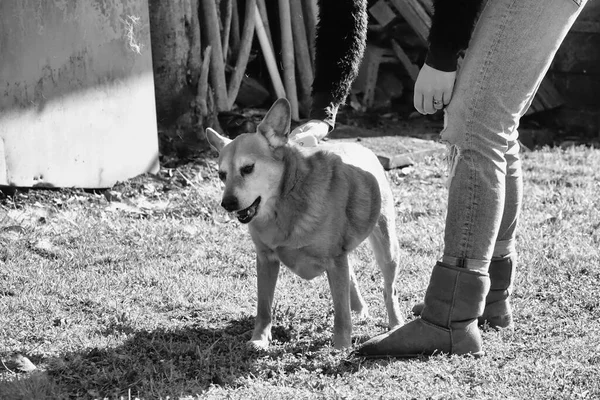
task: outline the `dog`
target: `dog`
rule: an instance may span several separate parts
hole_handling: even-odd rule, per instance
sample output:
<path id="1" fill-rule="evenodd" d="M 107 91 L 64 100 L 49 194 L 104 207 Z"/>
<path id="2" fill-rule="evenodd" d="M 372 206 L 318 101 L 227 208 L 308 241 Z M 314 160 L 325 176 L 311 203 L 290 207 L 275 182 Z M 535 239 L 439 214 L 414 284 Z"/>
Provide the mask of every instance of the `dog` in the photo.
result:
<path id="1" fill-rule="evenodd" d="M 291 122 L 290 102 L 282 98 L 274 103 L 254 133 L 245 133 L 231 140 L 208 128 L 206 132 L 209 143 L 219 153 L 218 174 L 224 185 L 221 207 L 235 214 L 240 223 L 247 224 L 257 253 L 257 276 L 258 298 L 255 325 L 249 346 L 260 349 L 267 349 L 271 338 L 273 296 L 281 262 L 300 277 L 309 280 L 326 273 L 332 296 L 334 309 L 333 346 L 339 349 L 351 347 L 351 310 L 364 317 L 368 315 L 367 305 L 360 293 L 356 277 L 348 260 L 348 254 L 368 238 L 384 279 L 384 297 L 390 329 L 401 324 L 401 320 L 395 286 L 398 273 L 399 248 L 395 231 L 395 213 L 392 193 L 383 168 L 374 153 L 357 143 L 321 144 L 314 147 L 301 147 L 288 138 Z"/>

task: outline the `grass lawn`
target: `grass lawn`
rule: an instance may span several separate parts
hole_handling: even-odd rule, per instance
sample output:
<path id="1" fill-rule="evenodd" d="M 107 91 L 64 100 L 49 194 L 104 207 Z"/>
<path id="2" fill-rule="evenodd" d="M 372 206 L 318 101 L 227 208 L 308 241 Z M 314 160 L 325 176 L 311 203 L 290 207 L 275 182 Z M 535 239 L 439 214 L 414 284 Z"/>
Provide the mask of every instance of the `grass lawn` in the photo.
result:
<path id="1" fill-rule="evenodd" d="M 268 352 L 256 353 L 244 347 L 252 329 L 256 301 L 254 251 L 246 229 L 219 209 L 220 190 L 213 158 L 162 170 L 159 177 L 142 176 L 102 193 L 74 190 L 18 192 L 0 199 L 0 399 L 123 398 L 333 399 L 400 398 L 461 399 L 600 399 L 600 150 L 578 147 L 564 150 L 546 149 L 524 154 L 525 200 L 519 239 L 520 264 L 513 301 L 516 326 L 514 332 L 483 331 L 486 356 L 480 359 L 442 355 L 414 360 L 365 360 L 331 348 L 333 310 L 325 276 L 307 283 L 283 268 L 275 295 L 273 343 Z M 409 320 L 411 306 L 423 297 L 434 262 L 441 254 L 446 195 L 443 156 L 434 156 L 411 168 L 389 172 L 397 205 L 397 228 L 402 254 L 402 271 L 398 284 L 402 312 Z M 372 318 L 354 322 L 353 335 L 356 345 L 385 330 L 386 318 L 381 291 L 382 279 L 365 244 L 354 255 L 357 275 Z M 17 355 L 25 356 L 38 368 L 30 372 L 18 372 L 28 366 Z"/>

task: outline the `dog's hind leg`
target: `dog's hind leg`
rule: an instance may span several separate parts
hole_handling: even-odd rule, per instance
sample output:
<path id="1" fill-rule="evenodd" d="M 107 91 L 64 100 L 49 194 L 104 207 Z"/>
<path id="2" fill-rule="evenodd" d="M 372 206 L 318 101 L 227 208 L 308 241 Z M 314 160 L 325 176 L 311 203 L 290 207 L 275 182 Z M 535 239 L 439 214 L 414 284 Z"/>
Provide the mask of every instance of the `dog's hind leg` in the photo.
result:
<path id="1" fill-rule="evenodd" d="M 377 263 L 382 273 L 384 281 L 384 300 L 388 315 L 390 329 L 401 324 L 404 321 L 400 314 L 395 284 L 399 270 L 399 247 L 395 231 L 393 208 L 389 214 L 382 213 L 373 231 L 369 237 L 369 241 L 374 252 Z"/>
<path id="2" fill-rule="evenodd" d="M 260 251 L 257 255 L 257 314 L 253 334 L 251 339 L 248 343 L 249 347 L 260 349 L 266 349 L 271 339 L 272 313 L 272 304 L 280 267 L 280 263 L 274 254 L 267 254 Z"/>
<path id="3" fill-rule="evenodd" d="M 350 300 L 350 268 L 348 262 L 347 255 L 345 254 L 335 258 L 326 269 L 334 307 L 334 318 L 333 341 L 334 347 L 338 349 L 346 348 L 351 346 L 351 332 L 352 328 Z"/>
<path id="4" fill-rule="evenodd" d="M 354 273 L 353 267 L 351 262 L 349 263 L 350 273 L 350 300 L 351 310 L 355 312 L 360 319 L 364 319 L 369 317 L 368 305 L 362 296 L 359 287 L 358 282 Z"/>

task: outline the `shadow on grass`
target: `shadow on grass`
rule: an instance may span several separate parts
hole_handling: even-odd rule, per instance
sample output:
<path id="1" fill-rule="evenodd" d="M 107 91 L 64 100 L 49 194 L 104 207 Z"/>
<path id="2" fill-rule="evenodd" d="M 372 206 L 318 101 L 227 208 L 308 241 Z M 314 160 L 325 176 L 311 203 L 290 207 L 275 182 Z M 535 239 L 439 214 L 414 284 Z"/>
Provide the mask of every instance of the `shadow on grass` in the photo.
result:
<path id="1" fill-rule="evenodd" d="M 170 388 L 192 389 L 198 392 L 208 389 L 212 385 L 233 385 L 238 377 L 248 373 L 259 354 L 247 348 L 246 343 L 253 325 L 253 318 L 245 318 L 238 320 L 232 320 L 224 327 L 220 324 L 195 324 L 177 329 L 161 328 L 151 331 L 140 331 L 132 334 L 120 347 L 104 349 L 92 349 L 86 352 L 69 354 L 64 356 L 47 370 L 50 376 L 73 395 L 121 395 L 131 389 L 132 393 L 139 392 L 151 393 L 153 389 Z"/>
<path id="2" fill-rule="evenodd" d="M 100 349 L 94 348 L 65 354 L 55 358 L 41 360 L 46 366 L 46 372 L 22 375 L 12 382 L 0 382 L 0 398 L 30 398 L 31 393 L 45 392 L 48 398 L 118 398 L 122 396 L 142 394 L 144 398 L 152 398 L 160 393 L 188 394 L 192 395 L 202 393 L 212 385 L 235 386 L 238 378 L 251 372 L 255 361 L 261 354 L 245 347 L 255 320 L 249 317 L 230 321 L 224 327 L 222 323 L 199 323 L 180 328 L 160 328 L 150 331 L 138 331 L 131 334 L 125 342 L 118 346 Z"/>
<path id="3" fill-rule="evenodd" d="M 301 338 L 291 339 L 295 334 L 292 327 L 273 326 L 273 345 L 268 351 L 258 352 L 247 347 L 254 323 L 254 318 L 246 317 L 241 319 L 229 321 L 224 327 L 222 323 L 194 323 L 182 328 L 160 328 L 150 331 L 139 331 L 132 333 L 126 341 L 119 346 L 100 349 L 95 348 L 69 353 L 50 359 L 32 361 L 45 363 L 45 371 L 30 373 L 10 382 L 0 382 L 0 398 L 21 399 L 34 398 L 117 398 L 130 395 L 145 398 L 164 397 L 166 392 L 172 395 L 198 395 L 208 390 L 211 386 L 236 387 L 244 385 L 247 379 L 268 381 L 282 375 L 306 372 L 332 376 L 355 373 L 359 370 L 363 361 L 343 352 L 337 352 L 331 348 L 329 334 L 305 335 Z M 115 330 L 124 333 L 121 329 Z"/>

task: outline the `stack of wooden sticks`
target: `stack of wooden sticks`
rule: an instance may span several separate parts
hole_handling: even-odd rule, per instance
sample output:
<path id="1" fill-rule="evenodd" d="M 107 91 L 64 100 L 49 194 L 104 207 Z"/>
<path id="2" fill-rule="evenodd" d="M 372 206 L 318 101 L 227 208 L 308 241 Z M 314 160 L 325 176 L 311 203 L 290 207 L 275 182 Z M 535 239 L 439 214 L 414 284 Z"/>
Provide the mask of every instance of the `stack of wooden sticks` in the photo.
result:
<path id="1" fill-rule="evenodd" d="M 317 0 L 192 0 L 198 2 L 201 28 L 202 59 L 196 101 L 201 119 L 209 116 L 209 120 L 218 125 L 217 114 L 231 110 L 235 105 L 243 83 L 251 80 L 246 73 L 253 44 L 256 38 L 267 70 L 271 86 L 267 96 L 288 98 L 292 108 L 292 119 L 297 120 L 307 116 L 310 104 L 310 95 L 314 72 L 314 45 L 318 11 Z M 433 9 L 432 0 L 377 0 L 369 7 L 370 29 L 388 30 L 396 23 L 407 25 L 419 42 L 418 51 L 425 54 Z M 550 109 L 562 104 L 562 99 L 549 80 L 545 79 L 528 113 Z M 415 81 L 419 69 L 408 49 L 404 49 L 403 43 L 393 39 L 382 50 L 388 50 L 402 65 L 410 80 Z M 363 102 L 367 108 L 371 107 L 374 88 L 377 83 L 377 74 L 368 74 L 370 64 L 367 58 L 365 70 L 370 77 L 365 88 Z M 368 43 L 368 50 L 374 48 L 372 43 Z M 381 63 L 378 58 L 370 63 Z"/>
<path id="2" fill-rule="evenodd" d="M 292 107 L 292 118 L 297 121 L 301 116 L 301 110 L 307 110 L 307 106 L 310 102 L 310 90 L 313 79 L 315 29 L 317 18 L 317 9 L 316 0 L 282 0 L 268 4 L 277 8 L 278 21 L 270 21 L 265 0 L 199 0 L 200 22 L 202 29 L 202 62 L 197 94 L 197 103 L 202 117 L 206 117 L 210 112 L 230 111 L 236 102 L 250 56 L 253 42 L 256 37 L 260 46 L 260 52 L 266 64 L 275 96 L 288 98 Z M 274 34 L 281 46 L 277 49 L 274 48 Z M 243 20 L 239 19 L 243 10 Z"/>

